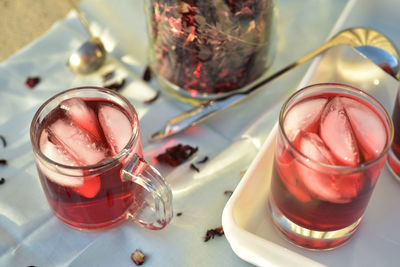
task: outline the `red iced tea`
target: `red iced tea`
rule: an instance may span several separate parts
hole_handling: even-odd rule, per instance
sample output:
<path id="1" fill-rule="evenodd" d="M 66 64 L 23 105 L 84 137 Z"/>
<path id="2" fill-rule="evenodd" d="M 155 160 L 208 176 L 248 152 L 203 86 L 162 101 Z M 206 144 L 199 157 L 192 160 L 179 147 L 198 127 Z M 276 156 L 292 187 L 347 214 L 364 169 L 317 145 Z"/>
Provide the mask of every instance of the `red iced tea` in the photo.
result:
<path id="1" fill-rule="evenodd" d="M 400 90 L 399 92 L 396 99 L 392 116 L 394 127 L 394 131 L 395 133 L 392 145 L 390 151 L 388 159 L 388 163 L 390 168 L 394 174 L 396 179 L 400 181 L 400 104 L 400 100 L 399 96 L 400 94 Z"/>
<path id="2" fill-rule="evenodd" d="M 354 229 L 350 229 L 347 233 L 351 235 L 357 227 L 366 208 L 377 179 L 385 160 L 386 151 L 391 141 L 391 124 L 387 122 L 384 111 L 378 110 L 379 104 L 375 105 L 358 96 L 357 92 L 349 93 L 343 90 L 323 91 L 315 90 L 312 94 L 303 96 L 299 93 L 299 99 L 292 103 L 285 112 L 281 113 L 280 128 L 277 139 L 271 189 L 271 203 L 282 217 L 294 224 L 308 230 L 322 232 L 333 232 L 341 230 L 353 225 Z M 314 248 L 325 248 L 335 246 L 345 241 L 349 236 L 342 237 L 337 234 L 328 242 L 319 242 L 318 237 L 313 243 L 314 235 L 310 240 L 298 233 L 290 233 L 275 220 L 278 227 L 286 236 L 303 246 Z"/>
<path id="3" fill-rule="evenodd" d="M 116 103 L 103 98 L 91 98 L 75 97 L 63 101 L 49 113 L 42 121 L 38 130 L 38 142 L 40 151 L 48 158 L 56 163 L 64 165 L 57 169 L 36 158 L 41 182 L 48 200 L 56 216 L 66 223 L 77 228 L 92 229 L 103 228 L 123 219 L 126 212 L 136 200 L 139 204 L 143 197 L 143 189 L 130 181 L 122 181 L 120 173 L 125 162 L 135 153 L 142 157 L 142 149 L 137 120 L 133 121 L 126 110 Z M 122 157 L 115 157 L 114 163 L 110 159 L 122 151 L 135 133 L 134 143 L 129 153 Z"/>

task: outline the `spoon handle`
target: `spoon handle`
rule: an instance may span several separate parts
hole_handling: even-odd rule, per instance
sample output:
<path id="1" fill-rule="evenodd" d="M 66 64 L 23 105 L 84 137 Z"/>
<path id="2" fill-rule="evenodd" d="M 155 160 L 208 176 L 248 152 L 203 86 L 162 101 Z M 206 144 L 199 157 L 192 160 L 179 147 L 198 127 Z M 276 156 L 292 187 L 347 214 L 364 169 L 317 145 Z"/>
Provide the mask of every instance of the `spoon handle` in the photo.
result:
<path id="1" fill-rule="evenodd" d="M 70 4 L 77 14 L 79 19 L 84 27 L 87 31 L 89 33 L 90 37 L 94 37 L 94 36 L 91 30 L 88 22 L 84 14 L 79 8 L 77 4 L 72 0 L 69 0 Z"/>
<path id="2" fill-rule="evenodd" d="M 358 27 L 356 28 L 350 28 L 343 30 L 335 35 L 321 46 L 289 65 L 269 76 L 261 78 L 248 88 L 219 99 L 209 101 L 182 114 L 169 120 L 163 128 L 149 136 L 149 141 L 154 141 L 159 140 L 180 132 L 187 128 L 212 115 L 221 110 L 240 102 L 245 99 L 251 94 L 262 89 L 269 82 L 279 77 L 285 73 L 318 55 L 331 47 L 341 45 L 346 45 L 350 47 L 373 47 L 385 52 L 390 58 L 390 62 L 379 62 L 374 60 L 374 55 L 365 55 L 377 65 L 397 79 L 400 77 L 399 64 L 399 53 L 396 48 L 389 39 L 382 34 L 369 28 Z"/>
<path id="3" fill-rule="evenodd" d="M 247 95 L 243 94 L 236 94 L 222 100 L 215 100 L 207 102 L 203 104 L 188 111 L 184 112 L 168 121 L 163 128 L 149 136 L 148 139 L 151 142 L 160 140 L 180 132 L 189 127 L 212 115 L 218 111 L 235 104 L 241 101 Z"/>
<path id="4" fill-rule="evenodd" d="M 234 93 L 223 98 L 209 101 L 188 111 L 184 112 L 168 121 L 163 128 L 155 132 L 148 137 L 149 141 L 157 141 L 178 133 L 195 124 L 211 116 L 221 110 L 234 105 L 248 98 L 248 96 L 252 93 L 260 90 L 264 85 L 296 67 L 318 55 L 334 45 L 337 45 L 334 38 L 318 48 L 271 75 L 261 79 L 249 88 L 241 92 Z"/>

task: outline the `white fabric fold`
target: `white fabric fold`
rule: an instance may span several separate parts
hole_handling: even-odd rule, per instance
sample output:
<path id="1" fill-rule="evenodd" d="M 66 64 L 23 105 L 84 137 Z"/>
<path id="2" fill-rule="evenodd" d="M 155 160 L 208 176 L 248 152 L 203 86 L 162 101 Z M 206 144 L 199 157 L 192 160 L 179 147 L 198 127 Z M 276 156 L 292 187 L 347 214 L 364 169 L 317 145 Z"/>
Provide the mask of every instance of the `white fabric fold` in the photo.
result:
<path id="1" fill-rule="evenodd" d="M 247 266 L 248 264 L 236 256 L 224 237 L 217 237 L 205 244 L 203 240 L 207 230 L 221 225 L 221 213 L 228 198 L 223 191 L 234 190 L 244 170 L 248 167 L 276 120 L 278 107 L 290 90 L 294 90 L 307 69 L 305 65 L 269 85 L 267 89 L 237 106 L 218 114 L 206 121 L 170 139 L 150 144 L 146 140 L 148 135 L 161 127 L 166 120 L 191 107 L 173 98 L 154 82 L 148 83 L 139 80 L 146 63 L 146 50 L 148 45 L 143 7 L 143 1 L 124 0 L 120 1 L 84 0 L 80 5 L 90 21 L 92 31 L 103 40 L 110 52 L 108 64 L 100 70 L 100 74 L 114 69 L 118 78 L 126 78 L 126 85 L 121 92 L 131 101 L 137 110 L 140 120 L 145 157 L 149 162 L 153 162 L 153 157 L 170 145 L 181 143 L 199 147 L 199 151 L 188 161 L 176 168 L 155 165 L 170 183 L 174 194 L 174 210 L 183 214 L 174 218 L 171 224 L 161 231 L 150 231 L 128 223 L 109 231 L 97 233 L 85 233 L 68 228 L 53 216 L 42 191 L 33 160 L 29 137 L 29 128 L 31 120 L 38 107 L 51 96 L 68 88 L 86 85 L 103 86 L 102 75 L 76 76 L 66 66 L 69 55 L 83 42 L 90 38 L 73 12 L 53 26 L 45 35 L 0 64 L 0 134 L 6 137 L 9 146 L 0 149 L 0 157 L 8 159 L 8 166 L 0 166 L 0 175 L 6 178 L 6 182 L 0 186 L 0 266 L 132 266 L 130 253 L 140 248 L 148 257 L 146 264 L 150 266 Z M 297 1 L 281 0 L 278 4 L 279 16 L 277 22 L 277 47 L 274 64 L 270 71 L 284 66 L 323 42 L 343 8 L 346 0 L 304 0 L 301 4 Z M 40 76 L 41 82 L 33 89 L 26 89 L 24 82 L 28 76 Z M 210 161 L 198 165 L 199 174 L 188 167 L 191 162 L 195 163 L 207 155 Z M 148 106 L 142 102 L 152 97 L 156 90 L 162 90 L 161 98 Z M 123 66 L 117 61 L 125 61 Z"/>

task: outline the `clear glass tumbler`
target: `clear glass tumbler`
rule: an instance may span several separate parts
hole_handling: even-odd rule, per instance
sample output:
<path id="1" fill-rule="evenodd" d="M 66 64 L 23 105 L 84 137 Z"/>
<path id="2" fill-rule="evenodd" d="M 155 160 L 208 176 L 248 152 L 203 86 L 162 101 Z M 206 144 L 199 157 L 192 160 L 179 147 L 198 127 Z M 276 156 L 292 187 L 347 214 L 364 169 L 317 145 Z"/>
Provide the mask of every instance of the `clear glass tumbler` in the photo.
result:
<path id="1" fill-rule="evenodd" d="M 336 247 L 350 238 L 358 228 L 384 163 L 393 138 L 393 128 L 391 119 L 382 105 L 372 97 L 361 90 L 343 84 L 316 84 L 297 91 L 284 104 L 279 115 L 279 130 L 277 134 L 269 203 L 274 224 L 284 236 L 298 245 L 313 249 L 327 249 Z"/>
<path id="2" fill-rule="evenodd" d="M 394 109 L 392 114 L 392 118 L 394 126 L 394 131 L 395 133 L 392 145 L 389 151 L 389 154 L 387 164 L 389 168 L 394 176 L 395 179 L 400 182 L 400 101 L 400 91 L 399 91 L 394 104 Z"/>

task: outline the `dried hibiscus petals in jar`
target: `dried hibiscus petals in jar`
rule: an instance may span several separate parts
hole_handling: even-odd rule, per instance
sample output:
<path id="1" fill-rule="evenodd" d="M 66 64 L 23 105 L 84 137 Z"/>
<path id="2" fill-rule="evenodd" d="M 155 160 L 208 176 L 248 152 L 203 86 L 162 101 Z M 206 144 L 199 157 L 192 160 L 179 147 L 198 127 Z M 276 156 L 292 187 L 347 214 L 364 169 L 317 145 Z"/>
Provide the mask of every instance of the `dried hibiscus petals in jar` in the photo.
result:
<path id="1" fill-rule="evenodd" d="M 274 0 L 148 0 L 148 27 L 151 39 L 150 58 L 150 65 L 154 72 L 158 75 L 160 82 L 186 96 L 197 98 L 216 98 L 220 95 L 244 87 L 252 82 L 265 72 L 270 63 L 271 33 L 273 26 Z"/>

